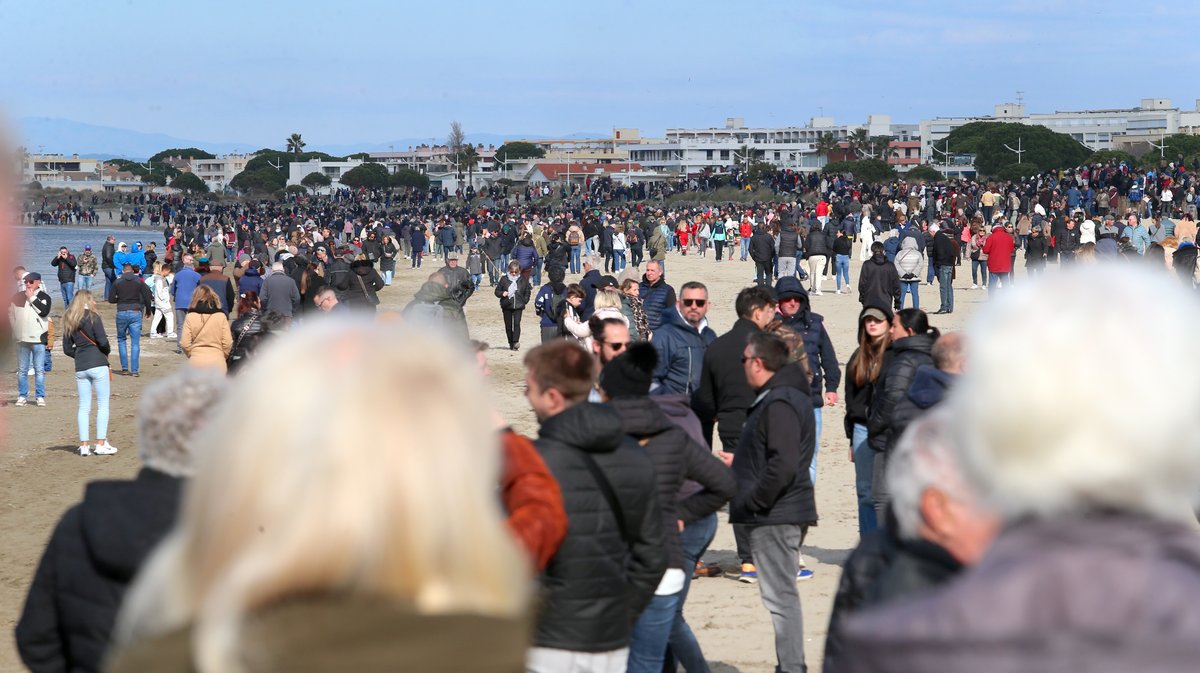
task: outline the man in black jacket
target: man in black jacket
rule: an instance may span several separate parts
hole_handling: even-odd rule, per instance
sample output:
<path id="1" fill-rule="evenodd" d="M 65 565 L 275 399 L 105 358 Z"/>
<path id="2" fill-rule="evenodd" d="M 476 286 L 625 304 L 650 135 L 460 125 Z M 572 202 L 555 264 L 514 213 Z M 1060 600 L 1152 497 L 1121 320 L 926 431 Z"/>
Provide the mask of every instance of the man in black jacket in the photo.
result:
<path id="1" fill-rule="evenodd" d="M 774 261 L 776 254 L 774 239 L 766 229 L 765 225 L 759 225 L 755 230 L 750 242 L 750 255 L 756 266 L 756 282 L 760 285 L 766 285 L 771 282 L 774 268 Z"/>
<path id="2" fill-rule="evenodd" d="M 619 414 L 624 432 L 641 445 L 654 463 L 658 495 L 667 543 L 669 566 L 649 604 L 635 624 L 630 646 L 629 669 L 637 671 L 661 671 L 677 613 L 681 614 L 689 579 L 704 548 L 708 546 L 716 527 L 715 512 L 737 492 L 733 473 L 703 445 L 693 440 L 683 428 L 673 422 L 649 397 L 652 375 L 657 363 L 657 352 L 650 343 L 641 342 L 632 345 L 603 367 L 598 381 L 603 397 Z M 698 524 L 708 531 L 707 540 L 696 540 L 703 548 L 684 549 L 683 527 Z M 680 492 L 686 480 L 697 484 L 684 498 Z"/>
<path id="3" fill-rule="evenodd" d="M 125 264 L 108 301 L 116 306 L 116 335 L 118 343 L 118 352 L 121 364 L 121 375 L 139 376 L 140 342 L 143 315 L 150 317 L 153 313 L 153 302 L 152 295 L 147 285 L 135 275 L 132 265 Z M 130 340 L 130 349 L 127 353 L 126 338 Z"/>
<path id="4" fill-rule="evenodd" d="M 64 310 L 69 307 L 73 299 L 76 276 L 77 261 L 74 255 L 70 254 L 68 248 L 63 245 L 51 261 L 51 265 L 57 268 L 57 276 L 60 286 L 60 291 L 63 302 Z"/>
<path id="5" fill-rule="evenodd" d="M 814 492 L 808 468 L 814 454 L 815 430 L 812 402 L 805 376 L 799 365 L 789 363 L 788 345 L 778 335 L 764 332 L 752 335 L 742 354 L 742 363 L 748 383 L 758 395 L 749 412 L 732 464 L 738 484 L 738 493 L 730 504 L 730 522 L 748 529 L 764 606 L 771 614 L 775 635 L 778 672 L 805 672 L 803 622 L 799 595 L 796 588 L 800 550 L 807 528 L 817 522 Z"/>
<path id="6" fill-rule="evenodd" d="M 24 664 L 34 673 L 59 673 L 65 671 L 100 671 L 125 590 L 153 549 L 173 526 L 185 478 L 192 474 L 194 444 L 188 439 L 225 393 L 225 378 L 211 369 L 185 367 L 148 387 L 142 395 L 138 417 L 138 447 L 144 466 L 133 481 L 93 481 L 86 486 L 83 502 L 68 510 L 55 528 L 38 567 L 16 630 L 17 646 Z"/>
<path id="7" fill-rule="evenodd" d="M 901 304 L 901 287 L 899 274 L 894 264 L 887 259 L 883 242 L 876 241 L 871 244 L 871 258 L 864 262 L 860 270 L 858 286 L 858 300 L 864 306 L 887 306 L 899 311 Z"/>
<path id="8" fill-rule="evenodd" d="M 935 224 L 930 227 L 933 233 L 931 261 L 938 279 L 940 294 L 940 307 L 936 314 L 946 314 L 954 312 L 954 305 L 953 276 L 958 254 L 958 250 L 949 228 Z"/>
<path id="9" fill-rule="evenodd" d="M 775 318 L 776 302 L 770 290 L 753 285 L 740 291 L 735 302 L 735 308 L 739 317 L 730 330 L 709 344 L 704 355 L 700 386 L 693 402 L 694 409 L 701 422 L 707 443 L 712 447 L 714 423 L 721 442 L 722 452 L 731 456 L 739 440 L 748 409 L 754 401 L 755 394 L 747 381 L 740 357 L 750 336 L 759 332 Z M 739 560 L 747 572 L 753 563 L 749 540 L 742 529 L 735 526 L 734 530 Z"/>
<path id="10" fill-rule="evenodd" d="M 559 339 L 531 350 L 526 357 L 526 396 L 541 425 L 536 445 L 560 486 L 569 523 L 566 537 L 542 574 L 542 604 L 526 669 L 537 673 L 570 670 L 624 670 L 633 626 L 653 595 L 667 567 L 667 553 L 653 464 L 639 444 L 624 434 L 619 416 L 610 406 L 586 402 L 592 388 L 594 360 L 579 344 Z"/>
<path id="11" fill-rule="evenodd" d="M 112 288 L 116 280 L 116 272 L 114 260 L 116 249 L 114 236 L 109 235 L 102 247 L 101 254 L 101 268 L 106 280 L 105 289 L 105 300 L 107 301 L 111 295 Z"/>

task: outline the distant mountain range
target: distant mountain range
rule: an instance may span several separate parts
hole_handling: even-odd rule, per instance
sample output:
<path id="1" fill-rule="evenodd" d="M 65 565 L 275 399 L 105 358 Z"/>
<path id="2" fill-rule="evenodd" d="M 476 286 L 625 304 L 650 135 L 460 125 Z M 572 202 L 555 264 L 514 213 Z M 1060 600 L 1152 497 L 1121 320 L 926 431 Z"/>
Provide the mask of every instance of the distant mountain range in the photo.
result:
<path id="1" fill-rule="evenodd" d="M 272 142 L 248 143 L 210 141 L 181 138 L 159 133 L 149 133 L 126 129 L 90 124 L 61 118 L 31 117 L 16 120 L 16 128 L 19 135 L 18 143 L 31 152 L 75 154 L 86 157 L 106 160 L 120 158 L 142 161 L 162 150 L 170 148 L 196 147 L 218 155 L 229 153 L 253 151 L 265 147 L 284 149 L 282 138 Z M 323 151 L 338 157 L 360 152 L 401 151 L 430 141 L 430 136 L 353 144 L 319 144 L 308 140 L 307 151 Z M 577 132 L 561 136 L 515 133 L 467 133 L 468 142 L 499 146 L 507 138 L 525 138 L 536 139 L 552 137 L 578 138 L 607 137 L 609 133 Z M 446 138 L 440 137 L 437 142 L 442 143 Z"/>

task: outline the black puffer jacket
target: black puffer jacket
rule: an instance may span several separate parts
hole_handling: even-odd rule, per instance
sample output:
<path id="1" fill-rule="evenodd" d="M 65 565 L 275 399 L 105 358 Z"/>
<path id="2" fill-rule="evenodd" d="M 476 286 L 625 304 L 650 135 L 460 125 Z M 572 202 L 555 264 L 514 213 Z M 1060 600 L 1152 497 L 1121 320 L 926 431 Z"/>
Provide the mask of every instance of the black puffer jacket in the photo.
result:
<path id="1" fill-rule="evenodd" d="M 590 652 L 603 652 L 627 647 L 634 623 L 651 598 L 667 566 L 666 544 L 652 461 L 640 446 L 624 434 L 619 415 L 608 405 L 580 403 L 544 421 L 535 444 L 560 487 L 569 524 L 566 537 L 540 577 L 542 603 L 534 638 L 534 646 Z M 615 516 L 587 465 L 583 453 L 590 454 L 611 485 L 623 512 L 628 539 L 624 541 Z"/>
<path id="2" fill-rule="evenodd" d="M 739 318 L 728 332 L 716 338 L 705 350 L 700 385 L 694 401 L 694 408 L 703 425 L 706 438 L 711 447 L 714 421 L 724 444 L 734 444 L 740 435 L 747 411 L 756 396 L 745 378 L 745 373 L 740 359 L 750 336 L 758 332 L 758 327 L 748 319 Z M 723 446 L 725 451 L 732 452 L 737 446 Z"/>
<path id="3" fill-rule="evenodd" d="M 384 287 L 384 283 L 370 261 L 364 260 L 356 260 L 350 264 L 350 272 L 347 276 L 347 287 L 344 298 L 340 300 L 355 308 L 368 308 L 372 310 L 380 303 L 376 293 Z"/>
<path id="4" fill-rule="evenodd" d="M 779 245 L 778 254 L 781 259 L 793 258 L 799 250 L 799 238 L 794 226 L 785 226 L 780 230 L 779 237 Z"/>
<path id="5" fill-rule="evenodd" d="M 897 311 L 900 307 L 901 284 L 898 272 L 894 263 L 888 261 L 885 254 L 881 253 L 873 256 L 863 263 L 860 271 L 858 288 L 859 292 L 859 302 L 864 306 L 892 307 Z"/>
<path id="6" fill-rule="evenodd" d="M 754 261 L 764 263 L 771 262 L 775 257 L 776 253 L 774 239 L 761 225 L 755 231 L 750 240 L 750 256 Z"/>
<path id="7" fill-rule="evenodd" d="M 684 568 L 684 558 L 679 543 L 677 522 L 681 520 L 687 524 L 714 513 L 736 494 L 736 482 L 731 471 L 706 448 L 698 444 L 680 427 L 671 421 L 650 397 L 620 397 L 609 402 L 621 418 L 624 431 L 642 445 L 654 464 L 658 493 L 667 545 L 669 567 Z M 685 478 L 703 485 L 705 489 L 680 502 L 676 499 Z"/>
<path id="8" fill-rule="evenodd" d="M 227 359 L 228 373 L 232 374 L 243 366 L 247 360 L 269 335 L 261 320 L 261 313 L 255 309 L 240 316 L 231 325 L 231 332 L 233 343 L 231 353 Z"/>
<path id="9" fill-rule="evenodd" d="M 805 242 L 805 259 L 815 256 L 829 256 L 831 252 L 829 240 L 825 232 L 819 226 L 814 226 L 810 231 Z"/>
<path id="10" fill-rule="evenodd" d="M 54 531 L 41 559 L 15 633 L 21 658 L 33 673 L 91 672 L 100 671 L 113 626 L 127 586 L 154 547 L 173 525 L 181 494 L 183 481 L 144 467 L 134 481 L 96 481 L 87 485 L 82 503 L 68 510 Z"/>
<path id="11" fill-rule="evenodd" d="M 890 451 L 898 437 L 892 434 L 894 415 L 897 406 L 906 394 L 920 366 L 924 364 L 932 365 L 931 349 L 938 335 L 931 333 L 915 335 L 897 340 L 892 345 L 892 362 L 882 374 L 876 384 L 871 414 L 868 420 L 868 444 L 878 452 Z"/>
<path id="12" fill-rule="evenodd" d="M 815 420 L 806 376 L 798 364 L 788 364 L 777 373 L 760 389 L 758 398 L 750 409 L 734 459 L 733 468 L 738 485 L 738 492 L 730 506 L 729 522 L 751 525 L 815 524 L 817 520 L 814 492 L 809 473 L 815 442 Z"/>
<path id="13" fill-rule="evenodd" d="M 846 561 L 831 613 L 825 649 L 824 671 L 838 671 L 845 652 L 843 629 L 846 617 L 863 609 L 887 603 L 905 596 L 912 596 L 941 585 L 961 572 L 963 566 L 943 548 L 934 543 L 923 540 L 904 540 L 895 535 L 896 527 L 893 522 L 865 536 Z"/>
<path id="14" fill-rule="evenodd" d="M 942 401 L 956 381 L 958 375 L 938 370 L 933 364 L 923 364 L 918 367 L 911 383 L 891 414 L 891 434 L 897 440 L 912 422 Z"/>

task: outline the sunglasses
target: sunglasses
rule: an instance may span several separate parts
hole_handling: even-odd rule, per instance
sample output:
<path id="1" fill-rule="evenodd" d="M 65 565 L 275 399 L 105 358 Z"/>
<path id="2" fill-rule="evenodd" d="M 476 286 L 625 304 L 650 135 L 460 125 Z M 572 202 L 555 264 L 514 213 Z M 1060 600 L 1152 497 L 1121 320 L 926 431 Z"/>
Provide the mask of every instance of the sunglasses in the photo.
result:
<path id="1" fill-rule="evenodd" d="M 759 359 L 761 359 L 757 356 L 745 356 L 743 355 L 740 359 L 740 361 L 744 364 L 749 361 Z"/>
<path id="2" fill-rule="evenodd" d="M 702 307 L 706 305 L 708 299 L 683 299 L 682 302 L 684 306 L 693 307 Z"/>
<path id="3" fill-rule="evenodd" d="M 601 344 L 605 344 L 609 346 L 613 351 L 621 351 L 628 347 L 631 342 L 616 342 L 600 341 Z"/>

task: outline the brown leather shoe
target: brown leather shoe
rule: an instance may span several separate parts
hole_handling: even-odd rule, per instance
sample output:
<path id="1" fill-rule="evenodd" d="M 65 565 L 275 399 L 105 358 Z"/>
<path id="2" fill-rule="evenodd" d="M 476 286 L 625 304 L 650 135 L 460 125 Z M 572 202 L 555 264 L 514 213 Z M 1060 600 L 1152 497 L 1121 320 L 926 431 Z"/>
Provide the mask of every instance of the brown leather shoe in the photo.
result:
<path id="1" fill-rule="evenodd" d="M 723 575 L 723 572 L 718 565 L 707 565 L 702 562 L 697 562 L 696 566 L 694 570 L 693 578 L 706 577 L 718 577 Z"/>

